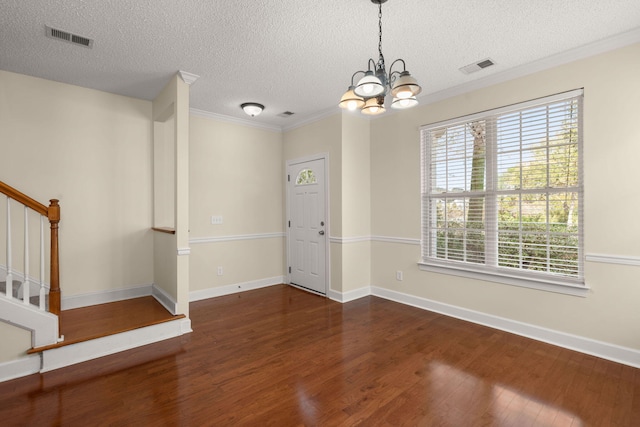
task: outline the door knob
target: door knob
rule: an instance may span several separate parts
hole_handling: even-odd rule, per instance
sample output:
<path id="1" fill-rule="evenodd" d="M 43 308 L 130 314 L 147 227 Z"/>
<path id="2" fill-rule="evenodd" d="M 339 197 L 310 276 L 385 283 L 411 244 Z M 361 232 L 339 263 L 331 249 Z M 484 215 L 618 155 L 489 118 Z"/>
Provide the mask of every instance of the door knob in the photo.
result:
<path id="1" fill-rule="evenodd" d="M 320 230 L 319 233 L 319 235 L 324 235 L 325 234 L 324 230 Z"/>

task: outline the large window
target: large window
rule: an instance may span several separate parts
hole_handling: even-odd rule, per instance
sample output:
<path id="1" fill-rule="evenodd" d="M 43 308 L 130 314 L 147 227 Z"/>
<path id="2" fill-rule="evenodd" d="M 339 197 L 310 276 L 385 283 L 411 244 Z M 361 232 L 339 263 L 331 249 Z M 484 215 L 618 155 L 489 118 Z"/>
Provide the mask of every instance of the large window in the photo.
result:
<path id="1" fill-rule="evenodd" d="M 582 90 L 566 93 L 422 127 L 422 203 L 423 217 L 422 266 L 440 271 L 454 270 L 477 273 L 477 277 L 529 283 L 583 287 L 582 236 L 582 135 L 581 126 Z"/>

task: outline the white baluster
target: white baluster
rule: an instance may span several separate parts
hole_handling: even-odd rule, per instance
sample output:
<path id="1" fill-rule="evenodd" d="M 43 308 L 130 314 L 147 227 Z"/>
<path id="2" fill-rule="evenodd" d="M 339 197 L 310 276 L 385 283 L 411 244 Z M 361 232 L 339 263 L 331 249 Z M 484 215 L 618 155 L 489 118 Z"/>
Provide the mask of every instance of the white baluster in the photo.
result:
<path id="1" fill-rule="evenodd" d="M 30 302 L 30 293 L 29 270 L 29 232 L 28 215 L 29 209 L 26 205 L 24 208 L 24 280 L 22 285 L 23 297 L 23 303 L 29 306 Z"/>
<path id="2" fill-rule="evenodd" d="M 12 264 L 11 239 L 11 218 L 10 203 L 11 199 L 7 196 L 6 217 L 6 258 L 7 264 L 6 287 L 6 297 L 11 299 L 13 296 L 13 287 Z"/>
<path id="3" fill-rule="evenodd" d="M 40 310 L 45 310 L 45 257 L 44 230 L 44 216 L 40 216 L 40 283 L 39 302 L 39 306 Z"/>

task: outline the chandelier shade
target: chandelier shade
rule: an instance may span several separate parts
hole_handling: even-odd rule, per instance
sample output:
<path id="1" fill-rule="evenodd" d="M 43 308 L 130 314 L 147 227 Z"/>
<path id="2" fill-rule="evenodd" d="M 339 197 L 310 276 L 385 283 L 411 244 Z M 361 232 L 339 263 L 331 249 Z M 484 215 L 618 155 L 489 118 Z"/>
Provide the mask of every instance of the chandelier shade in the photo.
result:
<path id="1" fill-rule="evenodd" d="M 394 98 L 392 102 L 391 107 L 395 109 L 405 109 L 410 108 L 418 104 L 418 102 L 415 96 L 412 96 L 408 98 Z"/>
<path id="2" fill-rule="evenodd" d="M 357 109 L 361 109 L 364 106 L 365 102 L 363 98 L 355 94 L 354 90 L 354 86 L 350 86 L 349 88 L 342 97 L 340 101 L 339 106 L 344 109 L 349 109 L 347 110 L 353 111 Z"/>
<path id="3" fill-rule="evenodd" d="M 352 75 L 351 84 L 340 100 L 339 105 L 343 109 L 354 110 L 360 109 L 363 114 L 374 115 L 385 113 L 384 99 L 389 92 L 394 97 L 390 107 L 396 109 L 403 109 L 410 108 L 418 104 L 416 97 L 422 90 L 416 79 L 406 70 L 404 59 L 397 59 L 393 61 L 387 73 L 384 56 L 382 52 L 382 4 L 388 0 L 369 0 L 373 3 L 378 5 L 379 41 L 378 46 L 379 58 L 377 62 L 372 59 L 369 59 L 366 71 L 357 71 Z M 402 71 L 393 70 L 395 65 L 402 63 Z M 358 75 L 362 76 L 354 86 L 354 78 Z"/>
<path id="4" fill-rule="evenodd" d="M 378 96 L 383 93 L 386 89 L 382 82 L 380 78 L 373 74 L 373 72 L 369 70 L 365 74 L 359 81 L 357 85 L 354 90 L 355 94 L 362 97 L 374 97 Z"/>
<path id="5" fill-rule="evenodd" d="M 393 97 L 400 98 L 409 98 L 414 97 L 420 93 L 422 89 L 418 84 L 415 78 L 412 77 L 408 71 L 403 71 L 396 80 L 393 85 L 391 93 Z"/>
<path id="6" fill-rule="evenodd" d="M 368 115 L 376 115 L 384 113 L 386 111 L 384 105 L 384 97 L 379 97 L 377 98 L 369 98 L 365 103 L 361 110 L 362 113 Z"/>

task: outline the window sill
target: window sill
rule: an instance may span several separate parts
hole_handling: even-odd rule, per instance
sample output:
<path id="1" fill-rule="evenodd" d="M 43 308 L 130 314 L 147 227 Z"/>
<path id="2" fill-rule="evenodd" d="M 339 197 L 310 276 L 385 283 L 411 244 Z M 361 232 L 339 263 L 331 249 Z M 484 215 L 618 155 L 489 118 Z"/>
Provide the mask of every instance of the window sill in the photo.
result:
<path id="1" fill-rule="evenodd" d="M 445 266 L 422 262 L 417 262 L 420 270 L 486 281 L 527 288 L 581 297 L 586 297 L 591 289 L 585 285 L 581 285 L 570 283 L 563 283 L 559 281 L 542 280 L 526 277 L 521 277 L 511 276 L 506 274 L 475 271 L 463 268 L 457 268 L 454 266 Z"/>

